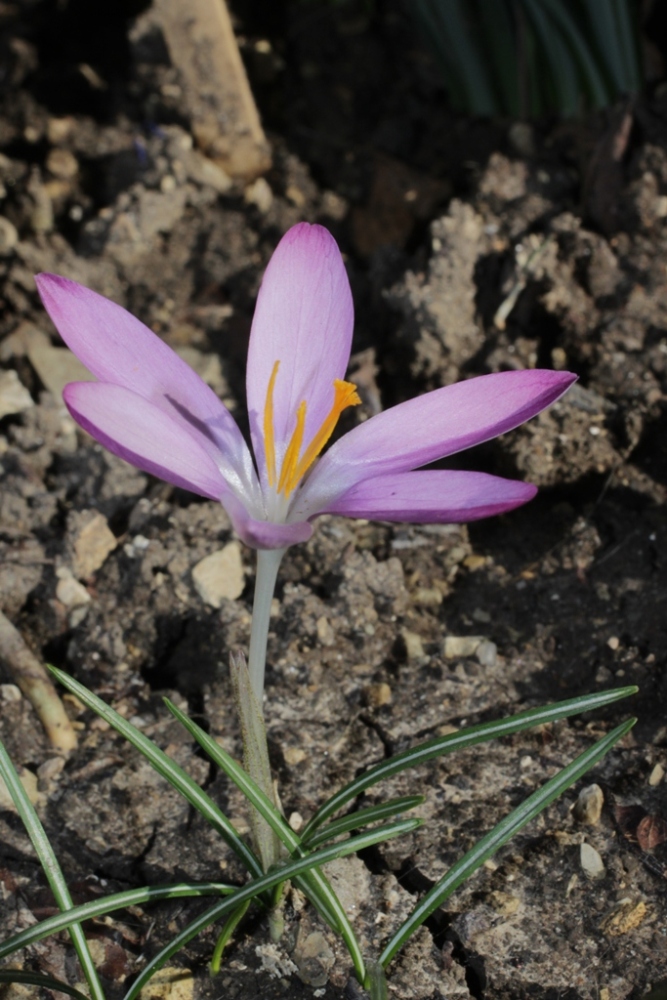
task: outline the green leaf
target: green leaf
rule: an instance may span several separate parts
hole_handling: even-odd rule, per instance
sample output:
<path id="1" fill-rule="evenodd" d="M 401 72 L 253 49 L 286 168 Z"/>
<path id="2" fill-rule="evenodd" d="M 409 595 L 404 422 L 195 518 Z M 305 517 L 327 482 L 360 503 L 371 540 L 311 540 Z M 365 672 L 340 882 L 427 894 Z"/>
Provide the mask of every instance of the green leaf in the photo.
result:
<path id="1" fill-rule="evenodd" d="M 581 70 L 594 107 L 599 108 L 603 107 L 612 102 L 613 97 L 601 74 L 588 44 L 574 20 L 560 0 L 540 0 L 541 8 L 550 15 L 554 23 L 560 30 L 572 54 L 577 61 Z M 562 69 L 558 75 L 563 77 Z M 534 7 L 534 0 L 529 1 Z M 525 4 L 529 0 L 522 0 Z"/>
<path id="2" fill-rule="evenodd" d="M 361 809 L 327 824 L 312 836 L 308 841 L 302 840 L 302 845 L 312 849 L 353 830 L 358 830 L 368 825 L 412 809 L 422 804 L 426 800 L 423 795 L 417 796 L 407 796 L 390 800 L 384 803 Z"/>
<path id="3" fill-rule="evenodd" d="M 103 719 L 133 745 L 149 762 L 156 772 L 166 779 L 216 830 L 246 866 L 251 874 L 257 876 L 264 872 L 256 856 L 237 834 L 232 824 L 212 800 L 187 774 L 184 770 L 162 751 L 159 747 L 113 709 L 76 680 L 57 668 L 49 665 L 49 670 L 63 686 L 76 695 L 79 700 Z"/>
<path id="4" fill-rule="evenodd" d="M 637 719 L 631 719 L 617 727 L 543 785 L 452 866 L 442 879 L 421 899 L 408 918 L 394 934 L 384 949 L 379 960 L 385 968 L 394 956 L 410 937 L 449 896 L 504 844 L 600 760 L 615 743 L 630 731 Z"/>
<path id="5" fill-rule="evenodd" d="M 585 695 L 548 706 L 528 710 L 509 718 L 477 725 L 421 743 L 374 766 L 337 792 L 318 809 L 304 829 L 301 836 L 303 841 L 311 837 L 315 829 L 346 804 L 368 788 L 407 769 L 415 767 L 437 757 L 493 739 L 510 735 L 567 717 L 603 707 L 634 694 L 638 691 L 637 686 L 628 686 L 610 691 Z"/>
<path id="6" fill-rule="evenodd" d="M 558 25 L 552 22 L 546 14 L 541 0 L 523 0 L 524 7 L 533 24 L 534 30 L 539 39 L 542 53 L 551 68 L 550 80 L 553 90 L 558 111 L 565 116 L 573 116 L 579 111 L 581 90 L 578 70 L 570 48 L 563 39 Z M 542 77 L 544 74 L 544 58 L 542 59 Z"/>
<path id="7" fill-rule="evenodd" d="M 201 931 L 234 910 L 247 899 L 252 899 L 260 893 L 270 890 L 287 881 L 296 881 L 299 876 L 332 860 L 350 855 L 375 844 L 413 831 L 422 824 L 417 818 L 388 824 L 319 850 L 305 857 L 290 861 L 271 872 L 254 880 L 227 899 L 202 914 L 182 931 L 148 963 L 123 999 L 134 1000 L 155 972 L 160 968 L 181 948 Z"/>
<path id="8" fill-rule="evenodd" d="M 34 985 L 46 989 L 55 990 L 80 1000 L 90 1000 L 85 994 L 53 977 L 41 974 L 16 970 L 0 970 L 0 983 L 21 983 L 29 985 Z"/>
<path id="9" fill-rule="evenodd" d="M 291 828 L 266 795 L 245 771 L 220 745 L 168 699 L 164 699 L 166 706 L 212 759 L 237 786 L 292 855 L 301 856 L 305 854 L 300 838 Z M 360 947 L 344 908 L 323 873 L 314 868 L 301 878 L 299 886 L 325 918 L 343 938 L 347 946 L 360 981 L 364 978 L 364 962 Z"/>
<path id="10" fill-rule="evenodd" d="M 459 104 L 465 103 L 466 110 L 479 115 L 493 115 L 500 110 L 487 72 L 486 61 L 470 28 L 461 0 L 418 0 L 417 11 L 424 23 L 429 38 L 434 42 L 442 65 L 446 68 L 449 80 L 455 79 L 455 95 L 459 96 Z"/>
<path id="11" fill-rule="evenodd" d="M 86 921 L 125 908 L 171 899 L 200 897 L 214 895 L 230 895 L 238 890 L 238 886 L 231 886 L 225 883 L 178 883 L 174 884 L 163 884 L 124 891 L 82 904 L 66 912 L 60 912 L 14 935 L 0 944 L 0 960 L 23 948 L 70 927 L 73 923 Z"/>
<path id="12" fill-rule="evenodd" d="M 210 963 L 210 970 L 212 974 L 217 974 L 220 968 L 223 951 L 251 904 L 252 900 L 248 899 L 242 903 L 234 913 L 227 920 L 222 931 L 217 940 Z"/>
<path id="13" fill-rule="evenodd" d="M 43 827 L 2 742 L 0 742 L 0 774 L 3 778 L 41 864 L 59 908 L 63 911 L 73 910 L 73 903 L 63 873 Z M 69 928 L 69 932 L 92 996 L 94 1000 L 104 1000 L 104 993 L 82 928 L 79 923 L 72 923 Z"/>

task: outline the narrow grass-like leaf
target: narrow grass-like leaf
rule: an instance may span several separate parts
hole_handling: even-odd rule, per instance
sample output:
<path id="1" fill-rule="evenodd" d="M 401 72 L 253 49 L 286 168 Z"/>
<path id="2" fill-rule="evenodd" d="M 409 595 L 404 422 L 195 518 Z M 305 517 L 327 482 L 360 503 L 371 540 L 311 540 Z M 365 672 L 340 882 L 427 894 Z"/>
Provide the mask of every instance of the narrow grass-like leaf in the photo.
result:
<path id="1" fill-rule="evenodd" d="M 0 960 L 51 935 L 67 929 L 74 923 L 80 923 L 125 908 L 172 899 L 204 897 L 214 895 L 230 895 L 237 891 L 239 887 L 221 883 L 169 883 L 134 889 L 111 895 L 79 905 L 68 911 L 56 914 L 15 934 L 0 944 Z"/>
<path id="2" fill-rule="evenodd" d="M 5 983 L 17 983 L 29 985 L 34 985 L 46 989 L 55 990 L 75 998 L 75 1000 L 90 1000 L 87 996 L 75 988 L 70 986 L 51 976 L 20 970 L 0 970 L 0 984 Z"/>
<path id="3" fill-rule="evenodd" d="M 224 949 L 231 938 L 238 925 L 242 920 L 251 904 L 252 900 L 248 899 L 242 903 L 234 913 L 228 918 L 216 943 L 210 962 L 210 970 L 212 974 L 217 974 L 220 970 L 221 961 Z"/>
<path id="4" fill-rule="evenodd" d="M 302 845 L 311 850 L 353 830 L 358 830 L 372 823 L 387 819 L 392 816 L 408 811 L 422 804 L 426 800 L 423 795 L 396 798 L 380 804 L 364 808 L 326 824 L 307 841 L 302 839 Z"/>
<path id="5" fill-rule="evenodd" d="M 265 793 L 247 773 L 220 745 L 168 699 L 164 699 L 166 706 L 212 759 L 236 785 L 294 857 L 304 856 L 305 852 L 300 839 L 278 811 Z M 343 938 L 349 951 L 360 982 L 364 979 L 364 961 L 360 946 L 343 906 L 322 872 L 314 868 L 300 879 L 299 886 L 325 918 Z"/>
<path id="6" fill-rule="evenodd" d="M 166 779 L 209 823 L 221 836 L 246 866 L 252 875 L 258 876 L 263 873 L 262 866 L 253 852 L 237 834 L 232 824 L 213 801 L 182 768 L 141 732 L 112 708 L 73 678 L 57 668 L 50 665 L 49 669 L 58 681 L 131 743 L 149 762 L 156 772 Z"/>
<path id="7" fill-rule="evenodd" d="M 512 15 L 506 0 L 495 0 L 484 4 L 483 15 L 479 20 L 479 31 L 484 43 L 485 57 L 491 69 L 494 92 L 502 95 L 502 110 L 514 117 L 520 117 L 522 110 L 520 74 L 525 68 L 519 65 L 518 50 L 518 25 Z"/>
<path id="8" fill-rule="evenodd" d="M 407 769 L 415 767 L 437 757 L 494 739 L 510 735 L 571 716 L 601 708 L 637 693 L 637 686 L 628 686 L 609 691 L 585 695 L 550 705 L 524 711 L 512 717 L 468 727 L 459 731 L 421 743 L 375 765 L 338 791 L 319 808 L 306 826 L 301 836 L 303 841 L 312 836 L 314 830 L 346 804 L 368 788 Z"/>
<path id="9" fill-rule="evenodd" d="M 618 36 L 623 55 L 623 62 L 625 74 L 625 92 L 636 93 L 642 88 L 641 49 L 637 19 L 637 8 L 626 0 L 609 0 L 615 15 Z"/>
<path id="10" fill-rule="evenodd" d="M 595 45 L 596 53 L 616 91 L 620 93 L 628 92 L 628 68 L 626 64 L 624 47 L 619 35 L 619 29 L 613 4 L 608 0 L 583 0 L 591 35 Z"/>
<path id="11" fill-rule="evenodd" d="M 601 759 L 614 744 L 631 730 L 637 719 L 630 719 L 617 727 L 559 772 L 536 791 L 462 857 L 428 893 L 421 899 L 408 918 L 394 934 L 384 949 L 379 959 L 384 968 L 416 930 L 450 895 L 502 846 Z"/>
<path id="12" fill-rule="evenodd" d="M 388 995 L 387 982 L 384 967 L 379 963 L 375 961 L 368 963 L 366 979 L 364 985 L 369 994 L 371 1000 L 388 1000 Z"/>
<path id="13" fill-rule="evenodd" d="M 551 68 L 550 81 L 553 88 L 556 104 L 560 113 L 566 116 L 573 116 L 579 110 L 580 98 L 583 94 L 583 88 L 577 66 L 570 49 L 561 36 L 558 25 L 552 22 L 547 16 L 540 0 L 523 0 L 524 7 L 532 22 L 535 33 L 540 41 L 543 54 Z"/>
<path id="14" fill-rule="evenodd" d="M 43 827 L 2 742 L 0 742 L 0 774 L 3 778 L 41 864 L 60 911 L 68 911 L 73 909 L 73 903 L 63 873 Z M 82 928 L 79 923 L 73 923 L 69 928 L 69 932 L 92 996 L 94 1000 L 104 1000 L 104 993 Z"/>
<path id="15" fill-rule="evenodd" d="M 558 25 L 569 48 L 580 66 L 594 107 L 599 108 L 606 106 L 613 99 L 613 95 L 606 85 L 587 42 L 576 23 L 562 3 L 557 0 L 539 0 L 544 11 L 549 13 L 554 23 Z"/>
<path id="16" fill-rule="evenodd" d="M 306 857 L 290 861 L 260 878 L 253 880 L 226 900 L 219 903 L 202 914 L 182 931 L 150 961 L 125 995 L 124 1000 L 134 1000 L 155 972 L 160 968 L 179 950 L 201 931 L 233 911 L 242 903 L 287 881 L 296 881 L 299 876 L 334 859 L 344 857 L 383 841 L 411 832 L 421 825 L 421 819 L 410 819 L 384 825 L 344 841 L 316 851 Z"/>
<path id="17" fill-rule="evenodd" d="M 488 75 L 484 58 L 473 38 L 460 0 L 420 0 L 419 10 L 438 44 L 444 64 L 450 63 L 455 67 L 454 74 L 460 82 L 460 88 L 465 95 L 465 105 L 473 114 L 490 115 L 496 113 L 499 109 Z"/>

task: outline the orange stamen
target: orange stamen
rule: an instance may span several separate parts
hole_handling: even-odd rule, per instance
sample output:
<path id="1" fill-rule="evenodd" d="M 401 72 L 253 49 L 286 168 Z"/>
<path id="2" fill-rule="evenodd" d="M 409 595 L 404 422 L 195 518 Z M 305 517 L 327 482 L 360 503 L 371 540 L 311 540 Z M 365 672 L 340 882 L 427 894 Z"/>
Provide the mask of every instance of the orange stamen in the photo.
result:
<path id="1" fill-rule="evenodd" d="M 280 363 L 279 359 L 274 365 L 267 390 L 263 422 L 265 457 L 268 481 L 271 487 L 275 486 L 276 478 L 275 443 L 274 437 L 273 414 L 273 399 L 274 387 Z"/>
<path id="2" fill-rule="evenodd" d="M 330 438 L 341 414 L 348 407 L 361 404 L 361 400 L 358 394 L 356 385 L 342 380 L 334 380 L 334 400 L 331 410 L 314 436 L 297 465 L 284 483 L 286 496 L 290 493 L 300 481 L 313 463 Z M 305 419 L 305 402 L 300 405 L 304 408 Z"/>
<path id="3" fill-rule="evenodd" d="M 285 491 L 287 496 L 293 487 L 289 485 L 292 481 L 298 464 L 305 424 L 306 412 L 306 402 L 302 401 L 297 410 L 297 419 L 296 426 L 286 450 L 282 464 L 281 473 L 277 489 L 278 493 Z"/>
<path id="4" fill-rule="evenodd" d="M 279 479 L 276 470 L 273 401 L 275 384 L 280 362 L 276 360 L 271 374 L 267 390 L 263 424 L 266 467 L 269 486 L 276 488 L 277 493 L 284 493 L 286 497 L 293 491 L 329 440 L 341 414 L 348 407 L 362 403 L 355 384 L 340 380 L 333 380 L 334 400 L 330 411 L 313 437 L 302 456 L 300 456 L 305 428 L 307 405 L 305 400 L 300 403 L 296 415 L 296 424 L 282 461 Z"/>

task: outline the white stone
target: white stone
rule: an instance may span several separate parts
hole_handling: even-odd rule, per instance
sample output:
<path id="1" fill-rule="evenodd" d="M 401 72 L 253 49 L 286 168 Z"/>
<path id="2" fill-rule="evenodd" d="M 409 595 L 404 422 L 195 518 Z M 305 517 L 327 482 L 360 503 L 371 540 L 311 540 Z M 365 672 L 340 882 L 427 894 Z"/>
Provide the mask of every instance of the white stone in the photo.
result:
<path id="1" fill-rule="evenodd" d="M 4 217 L 0 216 L 0 256 L 8 254 L 18 244 L 18 232 L 15 226 L 9 220 Z"/>
<path id="2" fill-rule="evenodd" d="M 31 804 L 35 805 L 39 802 L 40 796 L 38 789 L 38 782 L 37 775 L 31 771 L 23 767 L 18 767 L 17 769 L 20 781 L 24 789 Z M 16 812 L 16 807 L 4 779 L 0 776 L 0 809 Z"/>
<path id="3" fill-rule="evenodd" d="M 81 528 L 74 542 L 74 574 L 77 578 L 85 580 L 92 576 L 103 564 L 109 554 L 117 546 L 117 539 L 111 531 L 105 518 L 100 512 L 95 512 L 88 522 Z"/>
<path id="4" fill-rule="evenodd" d="M 34 347 L 29 347 L 28 352 L 29 360 L 40 380 L 48 391 L 58 400 L 62 400 L 62 392 L 66 384 L 75 381 L 94 381 L 93 376 L 75 356 L 68 349 L 55 347 L 48 344 L 38 344 Z"/>
<path id="5" fill-rule="evenodd" d="M 489 640 L 485 639 L 480 642 L 475 652 L 475 656 L 481 665 L 489 668 L 495 666 L 497 662 L 497 648 L 496 644 Z"/>
<path id="6" fill-rule="evenodd" d="M 271 188 L 265 178 L 259 177 L 245 189 L 244 196 L 244 200 L 249 204 L 255 205 L 262 214 L 267 213 L 271 207 L 273 200 L 273 193 Z"/>
<path id="7" fill-rule="evenodd" d="M 57 571 L 58 581 L 56 588 L 56 598 L 66 607 L 70 609 L 88 604 L 91 600 L 90 594 L 84 586 L 77 580 L 74 577 L 70 570 L 65 567 L 62 567 Z"/>
<path id="8" fill-rule="evenodd" d="M 604 795 L 602 790 L 598 784 L 591 784 L 581 789 L 574 807 L 574 816 L 580 822 L 589 825 L 596 825 L 599 823 L 604 803 Z"/>
<path id="9" fill-rule="evenodd" d="M 19 413 L 33 406 L 33 401 L 30 394 L 20 381 L 17 374 L 14 370 L 0 371 L 0 419 L 8 415 Z"/>
<path id="10" fill-rule="evenodd" d="M 238 542 L 230 542 L 224 548 L 205 557 L 192 569 L 192 577 L 195 588 L 203 602 L 214 608 L 220 608 L 224 599 L 235 600 L 242 594 L 245 584 L 245 576 L 241 556 L 241 550 Z"/>
<path id="11" fill-rule="evenodd" d="M 605 873 L 605 867 L 601 857 L 597 850 L 589 844 L 584 842 L 580 847 L 580 861 L 581 867 L 588 878 L 595 879 L 601 878 Z"/>
<path id="12" fill-rule="evenodd" d="M 446 659 L 454 659 L 460 657 L 470 657 L 475 655 L 481 643 L 486 641 L 483 636 L 448 636 L 444 639 L 443 648 L 443 654 Z"/>

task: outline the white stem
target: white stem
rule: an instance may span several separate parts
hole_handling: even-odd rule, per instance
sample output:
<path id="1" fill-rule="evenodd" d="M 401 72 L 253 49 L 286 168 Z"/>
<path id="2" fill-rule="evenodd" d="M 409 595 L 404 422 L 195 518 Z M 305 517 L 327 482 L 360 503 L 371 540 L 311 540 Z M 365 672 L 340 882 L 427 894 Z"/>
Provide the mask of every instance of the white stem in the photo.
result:
<path id="1" fill-rule="evenodd" d="M 253 689 L 258 705 L 262 707 L 267 646 L 271 607 L 278 570 L 285 549 L 274 549 L 270 550 L 257 550 L 257 566 L 248 661 L 248 667 Z"/>

